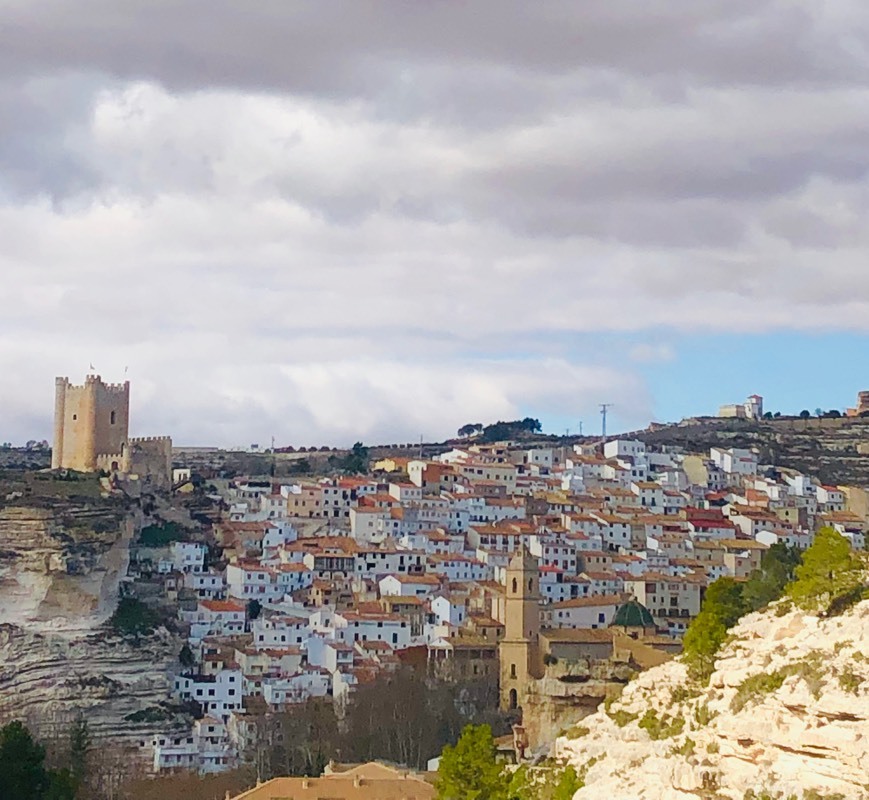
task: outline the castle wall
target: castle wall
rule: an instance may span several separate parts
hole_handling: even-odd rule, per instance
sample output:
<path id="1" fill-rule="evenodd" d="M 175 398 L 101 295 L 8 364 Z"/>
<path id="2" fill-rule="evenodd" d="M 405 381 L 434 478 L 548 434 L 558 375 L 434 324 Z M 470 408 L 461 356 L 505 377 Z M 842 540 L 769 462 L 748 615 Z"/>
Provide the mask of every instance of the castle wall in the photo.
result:
<path id="1" fill-rule="evenodd" d="M 170 437 L 144 437 L 131 439 L 129 443 L 129 472 L 138 476 L 140 480 L 148 481 L 161 488 L 170 488 L 172 472 L 172 441 Z"/>

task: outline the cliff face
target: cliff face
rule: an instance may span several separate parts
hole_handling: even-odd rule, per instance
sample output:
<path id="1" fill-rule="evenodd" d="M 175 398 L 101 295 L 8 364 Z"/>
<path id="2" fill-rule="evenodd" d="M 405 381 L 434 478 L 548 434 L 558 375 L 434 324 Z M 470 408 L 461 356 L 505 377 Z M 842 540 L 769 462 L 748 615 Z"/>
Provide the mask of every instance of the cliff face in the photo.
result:
<path id="1" fill-rule="evenodd" d="M 129 558 L 129 544 L 135 528 L 133 515 L 113 506 L 81 507 L 57 505 L 52 507 L 12 506 L 0 509 L 0 622 L 40 629 L 89 629 L 98 626 L 110 616 L 116 605 L 120 581 L 126 574 Z"/>
<path id="2" fill-rule="evenodd" d="M 869 799 L 869 601 L 864 601 L 843 616 L 824 620 L 795 610 L 777 617 L 775 610 L 749 615 L 733 631 L 733 638 L 723 651 L 708 687 L 690 690 L 683 665 L 675 661 L 640 674 L 608 709 L 599 711 L 556 742 L 555 754 L 570 761 L 585 776 L 586 786 L 575 795 L 575 800 L 606 797 L 612 800 L 695 800 L 699 797 L 740 800 L 765 791 L 772 798 L 837 797 L 859 800 Z"/>
<path id="3" fill-rule="evenodd" d="M 176 650 L 175 644 L 170 636 L 154 636 L 135 644 L 101 632 L 78 636 L 62 633 L 42 633 L 7 624 L 0 626 L 0 720 L 25 719 L 39 732 L 45 734 L 64 728 L 80 713 L 84 714 L 94 735 L 109 737 L 113 742 L 138 740 L 167 727 L 166 720 L 175 719 L 165 702 L 171 687 L 170 672 Z M 162 708 L 161 719 L 138 722 L 126 718 L 138 711 Z"/>
<path id="4" fill-rule="evenodd" d="M 129 545 L 138 523 L 135 513 L 124 505 L 122 498 L 105 498 L 83 503 L 42 500 L 27 504 L 22 502 L 0 509 L 0 723 L 13 718 L 25 719 L 36 730 L 46 735 L 63 728 L 83 711 L 95 736 L 105 735 L 115 741 L 139 739 L 168 726 L 176 717 L 166 705 L 177 642 L 166 632 L 135 643 L 112 635 L 104 624 L 116 608 L 121 581 L 125 578 L 129 559 Z M 135 722 L 124 718 L 148 708 L 151 722 Z"/>

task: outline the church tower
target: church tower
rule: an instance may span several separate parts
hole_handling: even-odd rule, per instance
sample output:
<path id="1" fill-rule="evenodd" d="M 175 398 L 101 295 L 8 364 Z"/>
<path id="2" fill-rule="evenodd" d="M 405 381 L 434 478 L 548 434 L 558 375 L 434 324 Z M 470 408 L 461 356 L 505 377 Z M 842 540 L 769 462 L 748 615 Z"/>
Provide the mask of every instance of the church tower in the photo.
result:
<path id="1" fill-rule="evenodd" d="M 500 696 L 502 709 L 516 709 L 520 704 L 529 680 L 540 677 L 538 664 L 540 621 L 539 573 L 537 561 L 523 545 L 509 562 L 506 573 L 505 636 L 499 646 L 500 676 Z"/>

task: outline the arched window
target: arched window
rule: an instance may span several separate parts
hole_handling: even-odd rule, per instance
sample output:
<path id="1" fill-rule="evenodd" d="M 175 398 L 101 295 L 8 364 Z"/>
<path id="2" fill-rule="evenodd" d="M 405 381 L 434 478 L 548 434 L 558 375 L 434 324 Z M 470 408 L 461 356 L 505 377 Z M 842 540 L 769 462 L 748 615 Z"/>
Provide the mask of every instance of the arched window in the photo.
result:
<path id="1" fill-rule="evenodd" d="M 110 424 L 113 425 L 116 423 L 116 413 L 113 409 L 110 414 Z"/>
<path id="2" fill-rule="evenodd" d="M 529 592 L 532 592 L 533 590 L 533 579 L 529 579 L 528 584 L 528 588 Z"/>
<path id="3" fill-rule="evenodd" d="M 515 594 L 518 592 L 518 582 L 516 578 L 513 578 L 512 583 L 512 593 Z"/>
<path id="4" fill-rule="evenodd" d="M 509 695 L 509 709 L 513 710 L 517 709 L 518 705 L 518 696 L 516 688 L 510 690 Z"/>

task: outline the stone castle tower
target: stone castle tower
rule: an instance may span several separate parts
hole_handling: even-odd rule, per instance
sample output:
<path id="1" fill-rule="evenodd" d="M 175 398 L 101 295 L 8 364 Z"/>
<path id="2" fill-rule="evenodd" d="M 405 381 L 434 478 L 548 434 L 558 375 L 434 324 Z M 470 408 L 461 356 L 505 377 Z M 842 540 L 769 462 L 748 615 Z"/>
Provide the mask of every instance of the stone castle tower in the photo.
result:
<path id="1" fill-rule="evenodd" d="M 100 468 L 127 471 L 129 414 L 129 381 L 122 384 L 104 384 L 99 375 L 87 375 L 84 385 L 74 385 L 65 377 L 56 378 L 54 441 L 52 453 L 52 469 L 64 468 L 90 473 Z"/>
<path id="2" fill-rule="evenodd" d="M 509 563 L 506 572 L 505 627 L 505 635 L 499 646 L 500 676 L 500 696 L 502 709 L 516 709 L 519 705 L 530 680 L 540 677 L 539 651 L 540 616 L 539 573 L 537 561 L 524 546 L 518 550 Z"/>
<path id="3" fill-rule="evenodd" d="M 105 384 L 99 375 L 88 375 L 83 385 L 72 385 L 67 377 L 56 377 L 54 434 L 52 454 L 52 469 L 69 469 L 84 472 L 94 472 L 101 469 L 110 472 L 129 474 L 133 473 L 160 486 L 170 486 L 172 473 L 172 443 L 170 437 L 129 438 L 129 410 L 130 384 Z"/>

